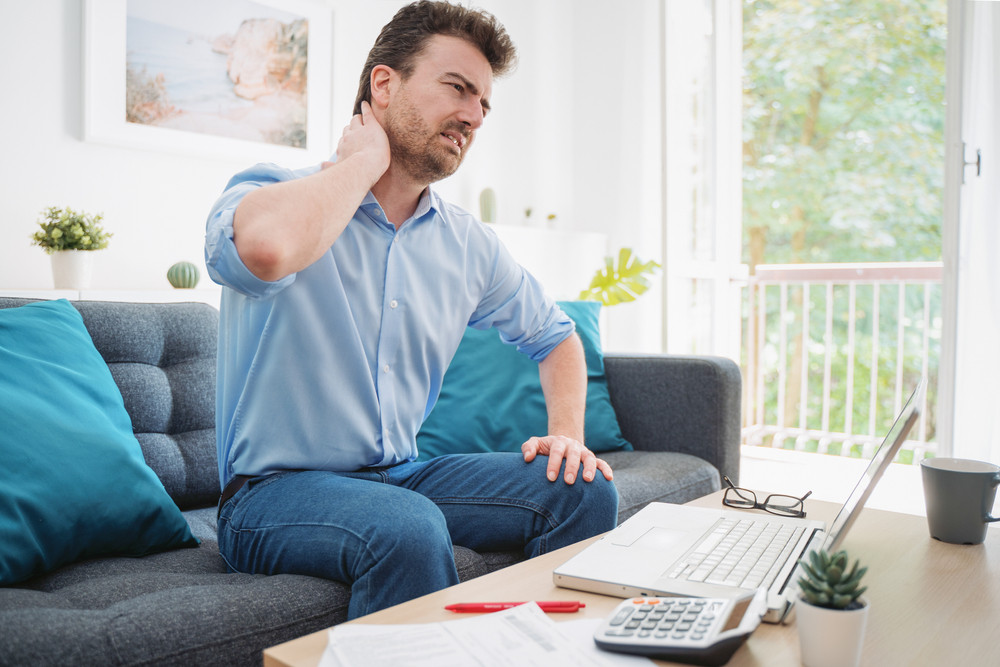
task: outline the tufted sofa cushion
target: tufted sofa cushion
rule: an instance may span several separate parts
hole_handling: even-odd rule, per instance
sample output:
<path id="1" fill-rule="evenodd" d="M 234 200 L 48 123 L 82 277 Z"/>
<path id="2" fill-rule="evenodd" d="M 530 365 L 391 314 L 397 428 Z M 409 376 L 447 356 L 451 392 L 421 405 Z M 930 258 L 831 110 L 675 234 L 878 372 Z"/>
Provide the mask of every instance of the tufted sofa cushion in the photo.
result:
<path id="1" fill-rule="evenodd" d="M 125 407 L 132 419 L 133 431 L 142 448 L 147 464 L 154 470 L 177 505 L 182 510 L 214 504 L 220 492 L 215 457 L 214 407 L 218 326 L 218 311 L 206 304 L 154 304 L 120 303 L 110 308 L 105 303 L 81 301 L 73 303 L 81 314 L 95 344 L 107 363 L 124 399 Z"/>

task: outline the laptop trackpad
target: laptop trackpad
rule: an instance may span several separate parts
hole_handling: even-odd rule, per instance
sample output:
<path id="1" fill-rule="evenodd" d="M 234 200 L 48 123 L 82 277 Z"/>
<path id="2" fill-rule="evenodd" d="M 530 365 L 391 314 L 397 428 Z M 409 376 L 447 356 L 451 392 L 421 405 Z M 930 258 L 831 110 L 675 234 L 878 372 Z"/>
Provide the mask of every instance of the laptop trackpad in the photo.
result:
<path id="1" fill-rule="evenodd" d="M 661 527 L 653 527 L 647 531 L 635 542 L 635 546 L 640 548 L 647 549 L 659 552 L 670 553 L 678 543 L 685 543 L 691 540 L 688 531 L 670 529 Z"/>

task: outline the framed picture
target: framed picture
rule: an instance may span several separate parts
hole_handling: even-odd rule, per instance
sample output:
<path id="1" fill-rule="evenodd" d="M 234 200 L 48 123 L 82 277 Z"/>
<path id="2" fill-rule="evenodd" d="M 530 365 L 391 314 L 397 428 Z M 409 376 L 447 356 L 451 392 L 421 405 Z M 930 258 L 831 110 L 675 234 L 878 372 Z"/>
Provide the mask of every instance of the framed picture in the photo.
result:
<path id="1" fill-rule="evenodd" d="M 331 90 L 332 10 L 316 0 L 94 0 L 86 0 L 84 20 L 84 132 L 86 140 L 149 149 L 226 158 L 242 158 L 299 166 L 324 160 L 332 153 L 330 123 Z"/>

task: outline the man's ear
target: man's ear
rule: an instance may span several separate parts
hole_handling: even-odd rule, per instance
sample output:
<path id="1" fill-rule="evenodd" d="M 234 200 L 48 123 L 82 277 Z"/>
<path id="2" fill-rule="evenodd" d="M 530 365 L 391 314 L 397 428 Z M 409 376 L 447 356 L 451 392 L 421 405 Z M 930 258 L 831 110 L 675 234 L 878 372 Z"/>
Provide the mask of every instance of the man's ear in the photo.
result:
<path id="1" fill-rule="evenodd" d="M 385 65 L 377 65 L 372 70 L 370 75 L 371 101 L 373 109 L 386 109 L 399 78 L 397 73 L 391 68 Z"/>

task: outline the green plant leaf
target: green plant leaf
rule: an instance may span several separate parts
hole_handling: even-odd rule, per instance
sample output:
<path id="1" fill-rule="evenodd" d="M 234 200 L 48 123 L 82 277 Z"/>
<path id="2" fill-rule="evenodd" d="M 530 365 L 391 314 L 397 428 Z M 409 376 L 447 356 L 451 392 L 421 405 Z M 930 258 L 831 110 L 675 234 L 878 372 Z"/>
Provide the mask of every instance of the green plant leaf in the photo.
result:
<path id="1" fill-rule="evenodd" d="M 812 605 L 836 609 L 842 609 L 851 604 L 866 591 L 867 587 L 858 588 L 860 581 L 867 571 L 867 567 L 860 567 L 860 563 L 856 560 L 848 571 L 850 560 L 845 550 L 831 555 L 823 551 L 809 552 L 808 562 L 805 558 L 799 561 L 804 575 L 799 578 L 798 583 L 802 597 Z"/>
<path id="2" fill-rule="evenodd" d="M 75 211 L 67 206 L 66 210 L 56 207 L 48 207 L 42 212 L 42 216 L 37 222 L 39 228 L 31 237 L 33 244 L 41 247 L 49 254 L 63 250 L 96 250 L 106 248 L 113 234 L 106 232 L 101 225 L 103 214 L 93 215 Z"/>
<path id="3" fill-rule="evenodd" d="M 607 306 L 633 301 L 648 290 L 650 286 L 646 277 L 661 266 L 655 261 L 644 262 L 632 253 L 631 248 L 620 248 L 617 266 L 612 257 L 605 257 L 605 266 L 596 272 L 588 288 L 580 293 L 577 299 L 597 301 Z"/>

